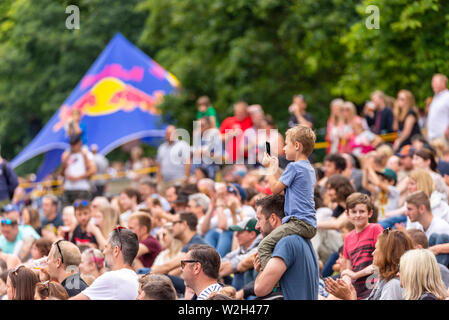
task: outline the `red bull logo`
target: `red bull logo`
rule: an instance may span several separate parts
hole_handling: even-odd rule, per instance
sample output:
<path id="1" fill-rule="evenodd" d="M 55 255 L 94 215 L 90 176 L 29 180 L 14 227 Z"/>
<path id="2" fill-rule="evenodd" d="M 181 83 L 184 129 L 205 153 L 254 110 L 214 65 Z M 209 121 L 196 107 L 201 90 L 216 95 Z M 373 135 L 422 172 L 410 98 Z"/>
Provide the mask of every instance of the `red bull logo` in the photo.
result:
<path id="1" fill-rule="evenodd" d="M 62 128 L 70 121 L 73 110 L 78 110 L 82 118 L 84 115 L 93 116 L 101 116 L 111 114 L 121 110 L 131 112 L 137 108 L 154 115 L 161 114 L 157 107 L 163 101 L 164 92 L 159 90 L 155 91 L 151 96 L 138 89 L 118 79 L 110 77 L 107 77 L 102 79 L 71 106 L 65 105 L 61 107 L 59 114 L 59 121 L 54 126 L 52 131 L 57 132 Z"/>

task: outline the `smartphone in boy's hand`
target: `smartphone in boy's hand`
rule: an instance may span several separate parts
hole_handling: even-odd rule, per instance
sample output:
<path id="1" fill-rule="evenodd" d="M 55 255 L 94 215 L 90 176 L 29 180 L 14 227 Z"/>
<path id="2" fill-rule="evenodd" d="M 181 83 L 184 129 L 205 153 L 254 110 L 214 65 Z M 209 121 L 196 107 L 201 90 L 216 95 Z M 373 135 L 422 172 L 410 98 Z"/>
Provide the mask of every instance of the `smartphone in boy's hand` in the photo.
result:
<path id="1" fill-rule="evenodd" d="M 271 156 L 271 152 L 270 143 L 268 142 L 266 142 L 266 153 Z"/>

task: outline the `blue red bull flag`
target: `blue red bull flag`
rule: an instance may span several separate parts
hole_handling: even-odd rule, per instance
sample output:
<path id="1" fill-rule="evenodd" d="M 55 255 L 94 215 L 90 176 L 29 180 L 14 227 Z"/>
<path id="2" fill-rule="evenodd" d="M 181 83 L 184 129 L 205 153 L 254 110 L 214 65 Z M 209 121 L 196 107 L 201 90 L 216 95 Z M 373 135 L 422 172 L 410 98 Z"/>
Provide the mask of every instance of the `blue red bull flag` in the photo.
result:
<path id="1" fill-rule="evenodd" d="M 104 155 L 123 144 L 136 139 L 144 139 L 148 142 L 152 138 L 160 138 L 164 136 L 164 130 L 166 126 L 157 107 L 162 100 L 163 96 L 172 92 L 180 86 L 178 80 L 149 57 L 118 33 L 113 38 L 59 109 L 32 142 L 11 162 L 14 168 L 40 153 L 46 153 L 44 162 L 38 173 L 38 180 L 48 174 L 60 164 L 60 156 L 65 149 L 69 148 L 69 139 L 67 131 L 74 110 L 78 110 L 80 115 L 80 126 L 83 130 L 83 143 L 89 145 L 96 144 L 100 153 Z"/>

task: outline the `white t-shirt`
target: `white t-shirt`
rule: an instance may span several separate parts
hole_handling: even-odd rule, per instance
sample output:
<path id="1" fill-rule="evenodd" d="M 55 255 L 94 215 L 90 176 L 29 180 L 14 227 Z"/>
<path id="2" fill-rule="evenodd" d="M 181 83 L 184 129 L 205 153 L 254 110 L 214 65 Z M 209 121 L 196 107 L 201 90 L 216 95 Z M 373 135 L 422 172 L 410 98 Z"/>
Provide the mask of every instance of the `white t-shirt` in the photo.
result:
<path id="1" fill-rule="evenodd" d="M 185 171 L 185 166 L 190 160 L 190 147 L 185 141 L 179 140 L 170 145 L 166 142 L 160 145 L 158 149 L 157 154 L 156 161 L 160 164 L 161 174 L 163 181 L 171 181 L 183 178 Z"/>
<path id="2" fill-rule="evenodd" d="M 65 175 L 70 175 L 76 177 L 84 175 L 86 172 L 86 166 L 82 152 L 77 152 L 79 153 L 74 153 L 70 154 L 65 171 Z M 84 179 L 75 181 L 73 181 L 66 179 L 64 183 L 64 190 L 83 190 L 90 191 L 91 187 L 88 179 Z M 91 152 L 87 152 L 87 158 L 92 161 L 93 159 L 93 155 Z"/>
<path id="3" fill-rule="evenodd" d="M 427 237 L 430 238 L 430 235 L 435 233 L 436 234 L 445 234 L 449 235 L 449 224 L 445 221 L 438 217 L 434 216 L 431 223 L 429 227 L 425 232 Z"/>
<path id="4" fill-rule="evenodd" d="M 137 274 L 132 270 L 125 268 L 114 271 L 110 271 L 103 274 L 94 281 L 91 286 L 81 292 L 92 300 L 136 300 L 138 293 L 138 286 L 139 286 Z"/>
<path id="5" fill-rule="evenodd" d="M 433 99 L 430 105 L 427 120 L 427 127 L 428 133 L 427 133 L 429 140 L 443 136 L 446 129 L 449 125 L 449 90 L 446 90 L 434 95 Z"/>

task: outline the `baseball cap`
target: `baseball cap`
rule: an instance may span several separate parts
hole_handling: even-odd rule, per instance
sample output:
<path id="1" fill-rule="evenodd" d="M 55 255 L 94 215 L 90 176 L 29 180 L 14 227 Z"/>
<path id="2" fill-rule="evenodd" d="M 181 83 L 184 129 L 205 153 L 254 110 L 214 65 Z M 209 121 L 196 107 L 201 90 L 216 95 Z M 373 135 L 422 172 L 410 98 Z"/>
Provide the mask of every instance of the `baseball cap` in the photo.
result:
<path id="1" fill-rule="evenodd" d="M 20 210 L 18 206 L 13 204 L 9 204 L 5 206 L 2 209 L 3 212 L 9 212 L 16 211 L 20 212 Z"/>
<path id="2" fill-rule="evenodd" d="M 394 180 L 396 183 L 397 179 L 397 176 L 395 172 L 392 169 L 388 168 L 384 168 L 382 172 L 376 171 L 377 174 L 385 177 L 390 180 Z"/>
<path id="3" fill-rule="evenodd" d="M 402 147 L 398 153 L 395 154 L 399 157 L 405 157 L 407 156 L 412 157 L 415 153 L 415 148 L 410 145 L 406 145 Z"/>
<path id="4" fill-rule="evenodd" d="M 233 183 L 233 184 L 237 189 L 240 195 L 242 203 L 243 202 L 246 200 L 247 196 L 247 191 L 242 187 L 238 184 L 237 183 Z"/>
<path id="5" fill-rule="evenodd" d="M 238 231 L 236 232 L 243 231 L 255 231 L 257 235 L 258 234 L 261 232 L 255 228 L 255 227 L 257 223 L 257 219 L 253 218 L 247 218 L 245 219 L 239 223 L 228 228 L 232 231 Z"/>

